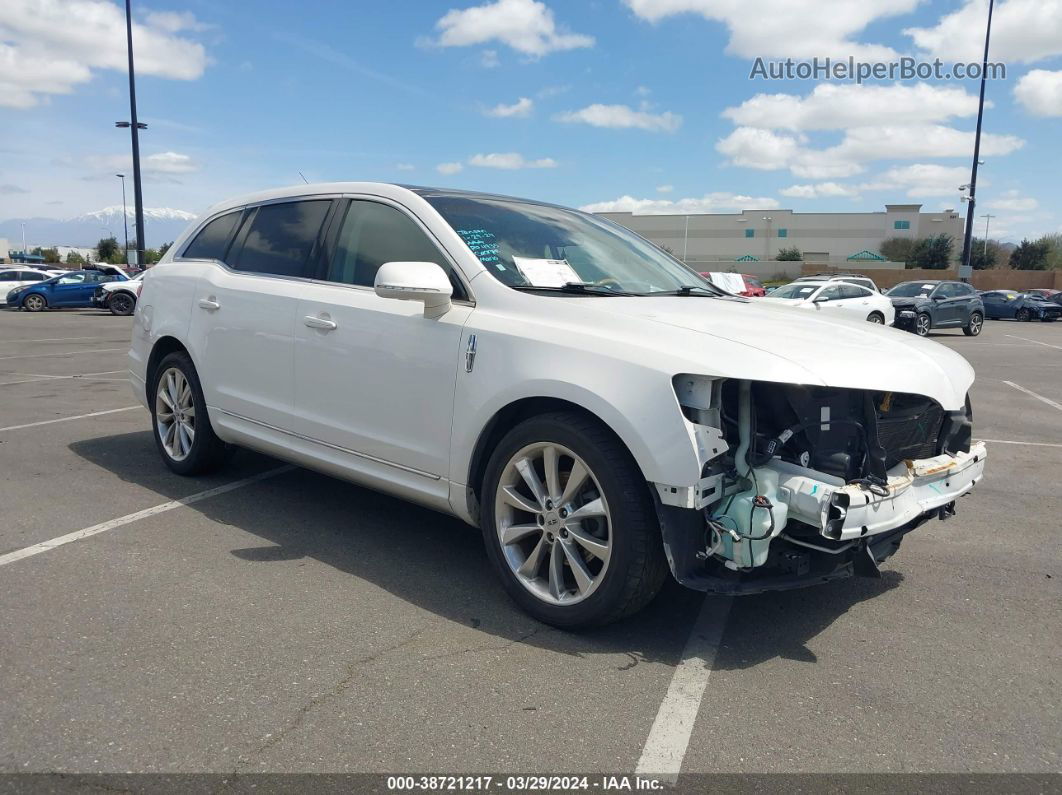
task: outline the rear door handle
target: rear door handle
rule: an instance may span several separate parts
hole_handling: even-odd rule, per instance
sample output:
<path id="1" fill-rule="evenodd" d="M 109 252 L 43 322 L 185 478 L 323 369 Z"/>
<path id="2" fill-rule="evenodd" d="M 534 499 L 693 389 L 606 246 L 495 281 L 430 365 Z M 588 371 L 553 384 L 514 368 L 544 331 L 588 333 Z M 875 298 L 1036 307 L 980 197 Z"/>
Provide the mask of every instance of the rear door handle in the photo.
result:
<path id="1" fill-rule="evenodd" d="M 199 299 L 198 304 L 199 307 L 208 311 L 215 311 L 219 309 L 220 305 L 217 301 L 210 299 Z"/>
<path id="2" fill-rule="evenodd" d="M 329 331 L 334 330 L 338 327 L 337 323 L 329 319 L 313 316 L 304 316 L 304 324 L 309 327 Z"/>

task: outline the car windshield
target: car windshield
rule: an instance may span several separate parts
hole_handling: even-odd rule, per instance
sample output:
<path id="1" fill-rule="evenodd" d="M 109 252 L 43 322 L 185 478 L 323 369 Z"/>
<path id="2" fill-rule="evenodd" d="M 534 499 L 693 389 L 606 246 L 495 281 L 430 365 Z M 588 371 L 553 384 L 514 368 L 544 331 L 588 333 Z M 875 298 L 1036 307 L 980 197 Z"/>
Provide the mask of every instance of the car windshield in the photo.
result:
<path id="1" fill-rule="evenodd" d="M 770 298 L 796 299 L 805 299 L 809 297 L 822 286 L 816 283 L 798 282 L 785 285 L 771 292 Z"/>
<path id="2" fill-rule="evenodd" d="M 626 229 L 605 219 L 586 213 L 547 205 L 496 198 L 425 194 L 425 198 L 458 234 L 494 278 L 515 289 L 558 289 L 572 284 L 586 286 L 574 292 L 593 292 L 644 295 L 676 292 L 687 286 L 709 295 L 718 293 L 704 279 L 662 250 Z"/>
<path id="3" fill-rule="evenodd" d="M 906 282 L 895 286 L 888 291 L 886 295 L 897 297 L 913 297 L 928 296 L 937 285 L 918 282 Z"/>

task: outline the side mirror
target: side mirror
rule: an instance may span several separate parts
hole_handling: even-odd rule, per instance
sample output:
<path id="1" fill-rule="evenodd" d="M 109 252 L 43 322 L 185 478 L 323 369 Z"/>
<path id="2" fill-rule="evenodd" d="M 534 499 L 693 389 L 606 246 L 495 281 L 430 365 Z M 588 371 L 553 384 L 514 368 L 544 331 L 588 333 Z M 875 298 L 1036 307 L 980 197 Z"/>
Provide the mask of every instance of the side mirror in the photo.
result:
<path id="1" fill-rule="evenodd" d="M 397 261 L 384 263 L 377 272 L 374 282 L 374 290 L 379 297 L 392 299 L 419 301 L 424 304 L 424 316 L 432 319 L 440 317 L 450 310 L 453 288 L 447 275 L 439 265 L 431 262 Z"/>
<path id="2" fill-rule="evenodd" d="M 814 304 L 824 303 L 830 300 L 828 297 L 822 296 L 821 295 L 812 300 Z"/>

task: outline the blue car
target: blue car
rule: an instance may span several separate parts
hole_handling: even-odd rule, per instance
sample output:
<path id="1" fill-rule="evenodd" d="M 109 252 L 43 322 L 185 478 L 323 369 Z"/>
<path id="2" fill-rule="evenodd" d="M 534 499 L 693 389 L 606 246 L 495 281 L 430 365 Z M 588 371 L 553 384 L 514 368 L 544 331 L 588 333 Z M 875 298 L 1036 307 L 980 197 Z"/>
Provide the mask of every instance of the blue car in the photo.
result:
<path id="1" fill-rule="evenodd" d="M 1024 293 L 1008 290 L 985 291 L 981 295 L 987 317 L 991 319 L 1012 319 L 1025 322 L 1035 320 L 1050 322 L 1057 320 L 1062 314 L 1062 306 L 1049 301 L 1034 293 Z"/>
<path id="2" fill-rule="evenodd" d="M 93 306 L 92 298 L 95 291 L 102 283 L 129 278 L 117 270 L 105 272 L 100 270 L 86 270 L 71 271 L 29 286 L 14 289 L 7 294 L 6 301 L 8 308 L 18 308 L 33 312 L 38 312 L 50 308 L 73 308 Z"/>

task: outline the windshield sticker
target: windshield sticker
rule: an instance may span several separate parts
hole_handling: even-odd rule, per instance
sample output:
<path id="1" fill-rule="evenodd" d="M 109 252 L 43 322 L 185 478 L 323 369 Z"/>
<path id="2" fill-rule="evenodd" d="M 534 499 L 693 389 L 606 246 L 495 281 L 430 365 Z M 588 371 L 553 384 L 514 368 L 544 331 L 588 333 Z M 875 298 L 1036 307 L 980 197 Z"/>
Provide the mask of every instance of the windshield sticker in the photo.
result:
<path id="1" fill-rule="evenodd" d="M 457 232 L 483 265 L 490 265 L 495 267 L 499 270 L 506 270 L 500 261 L 498 250 L 498 244 L 494 234 L 484 229 L 458 229 Z"/>
<path id="2" fill-rule="evenodd" d="M 561 287 L 569 283 L 583 283 L 580 277 L 565 259 L 543 259 L 527 258 L 514 256 L 513 261 L 519 271 L 531 285 L 541 287 Z"/>
<path id="3" fill-rule="evenodd" d="M 927 290 L 931 290 L 933 289 L 933 285 L 931 284 L 923 284 L 920 289 Z"/>

